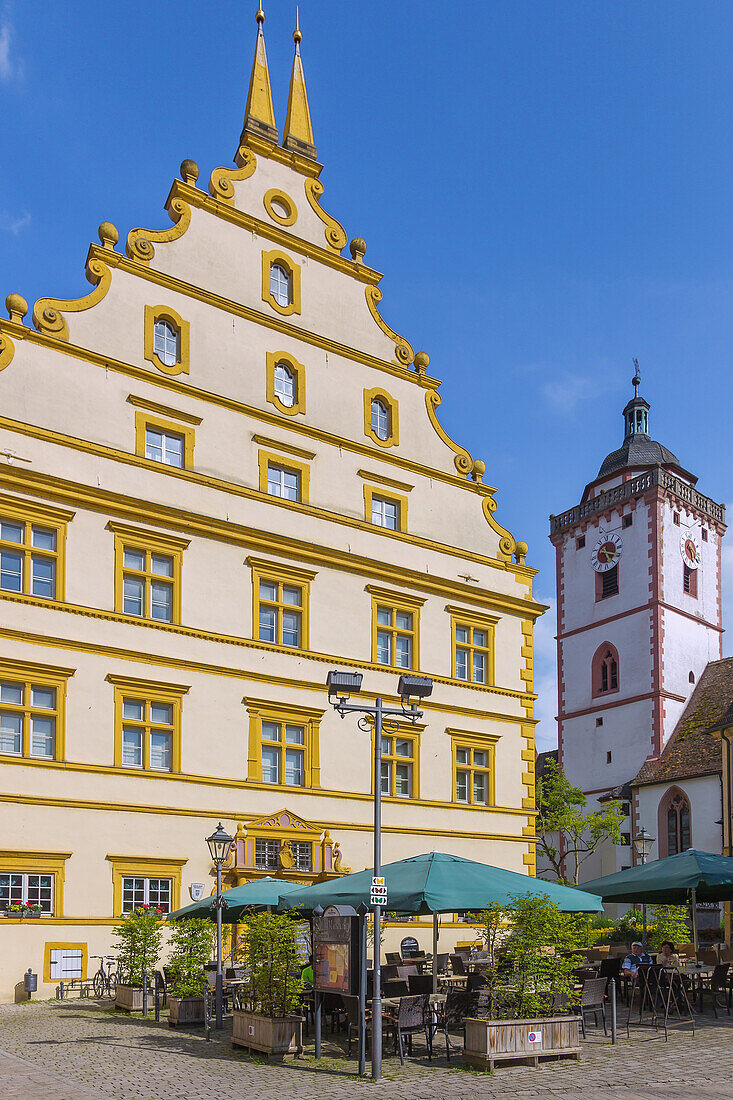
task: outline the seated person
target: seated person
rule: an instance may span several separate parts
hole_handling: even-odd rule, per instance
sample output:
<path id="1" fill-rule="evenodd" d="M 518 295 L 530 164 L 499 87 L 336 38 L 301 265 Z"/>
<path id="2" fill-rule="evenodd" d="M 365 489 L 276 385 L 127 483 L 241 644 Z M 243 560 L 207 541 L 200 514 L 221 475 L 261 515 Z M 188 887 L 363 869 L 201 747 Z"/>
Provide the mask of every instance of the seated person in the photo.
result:
<path id="1" fill-rule="evenodd" d="M 658 964 L 667 967 L 673 967 L 679 969 L 680 965 L 680 960 L 679 956 L 676 952 L 675 944 L 668 940 L 662 942 L 660 946 L 660 951 L 657 957 Z"/>
<path id="2" fill-rule="evenodd" d="M 644 951 L 642 943 L 634 942 L 631 946 L 631 953 L 625 957 L 622 966 L 622 973 L 634 975 L 637 973 L 639 966 L 648 965 L 652 965 L 652 958 Z"/>
<path id="3" fill-rule="evenodd" d="M 312 955 L 308 957 L 308 962 L 301 972 L 301 979 L 303 982 L 306 989 L 312 989 L 314 985 L 313 956 Z"/>

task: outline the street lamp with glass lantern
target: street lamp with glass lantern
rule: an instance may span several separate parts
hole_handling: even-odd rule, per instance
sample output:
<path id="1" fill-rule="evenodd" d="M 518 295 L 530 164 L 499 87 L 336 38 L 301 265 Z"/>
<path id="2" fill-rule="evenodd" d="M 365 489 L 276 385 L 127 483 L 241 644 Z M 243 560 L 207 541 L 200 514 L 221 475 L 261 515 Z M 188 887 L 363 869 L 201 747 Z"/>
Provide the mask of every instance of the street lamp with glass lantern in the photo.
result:
<path id="1" fill-rule="evenodd" d="M 217 963 L 215 997 L 216 1029 L 223 1029 L 223 980 L 222 957 L 222 911 L 226 904 L 222 896 L 222 866 L 230 854 L 234 841 L 232 837 L 224 830 L 221 821 L 212 835 L 206 838 L 212 861 L 216 868 L 217 880 L 216 899 L 217 949 Z"/>
<path id="2" fill-rule="evenodd" d="M 654 837 L 648 834 L 644 826 L 642 826 L 639 832 L 633 839 L 634 849 L 641 862 L 642 866 L 645 865 L 647 858 L 650 854 L 655 841 Z M 642 901 L 644 951 L 647 949 L 647 916 L 646 903 Z"/>
<path id="3" fill-rule="evenodd" d="M 400 707 L 385 707 L 381 697 L 376 697 L 373 705 L 348 703 L 349 696 L 361 693 L 363 673 L 332 670 L 327 675 L 328 700 L 343 719 L 348 712 L 357 712 L 367 716 L 358 722 L 360 728 L 369 733 L 374 726 L 373 779 L 374 799 L 374 842 L 373 877 L 381 876 L 381 747 L 385 717 L 403 717 L 414 723 L 422 717 L 416 701 L 426 698 L 432 693 L 433 683 L 430 678 L 409 674 L 401 674 L 398 684 Z M 374 956 L 372 1014 L 372 1078 L 378 1081 L 382 1075 L 382 1032 L 380 951 L 382 906 L 374 903 L 373 908 L 374 932 Z"/>

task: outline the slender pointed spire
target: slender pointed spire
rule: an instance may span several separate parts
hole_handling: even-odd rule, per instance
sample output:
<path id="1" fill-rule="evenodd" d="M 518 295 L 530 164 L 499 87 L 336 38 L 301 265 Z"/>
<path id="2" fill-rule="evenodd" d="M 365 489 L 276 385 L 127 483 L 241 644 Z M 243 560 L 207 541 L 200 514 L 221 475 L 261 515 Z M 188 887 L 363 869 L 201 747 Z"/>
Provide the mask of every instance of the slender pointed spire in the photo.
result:
<path id="1" fill-rule="evenodd" d="M 250 133 L 270 141 L 277 143 L 279 136 L 275 121 L 263 29 L 265 14 L 260 0 L 256 18 L 258 29 L 254 58 L 245 112 L 244 125 L 240 142 L 244 143 L 246 135 Z"/>
<path id="2" fill-rule="evenodd" d="M 283 144 L 284 148 L 315 160 L 318 158 L 314 140 L 304 74 L 300 51 L 302 36 L 299 25 L 299 11 L 296 5 L 296 28 L 293 34 L 295 49 L 290 83 Z"/>

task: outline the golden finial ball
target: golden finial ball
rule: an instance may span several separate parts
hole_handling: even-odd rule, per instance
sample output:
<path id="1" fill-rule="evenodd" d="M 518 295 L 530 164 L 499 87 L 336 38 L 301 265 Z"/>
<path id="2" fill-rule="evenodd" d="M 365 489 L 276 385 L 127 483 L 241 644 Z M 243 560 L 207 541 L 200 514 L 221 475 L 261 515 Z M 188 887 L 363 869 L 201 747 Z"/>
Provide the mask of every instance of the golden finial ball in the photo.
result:
<path id="1" fill-rule="evenodd" d="M 356 261 L 361 261 L 365 254 L 367 249 L 366 241 L 362 238 L 354 238 L 350 243 L 350 251 L 352 258 Z"/>
<path id="2" fill-rule="evenodd" d="M 256 21 L 260 26 L 264 24 L 265 20 L 265 14 L 261 2 L 256 13 Z"/>
<path id="3" fill-rule="evenodd" d="M 119 240 L 119 233 L 116 227 L 110 222 L 102 222 L 98 229 L 98 236 L 103 247 L 113 249 Z"/>
<path id="4" fill-rule="evenodd" d="M 21 321 L 26 315 L 29 309 L 27 301 L 19 293 L 11 293 L 7 295 L 5 303 L 10 319 Z"/>
<path id="5" fill-rule="evenodd" d="M 486 470 L 486 466 L 484 461 L 480 459 L 476 459 L 473 463 L 473 470 L 475 474 L 481 477 L 485 474 Z"/>
<path id="6" fill-rule="evenodd" d="M 523 562 L 528 552 L 528 545 L 523 541 L 517 541 L 515 551 L 515 556 L 518 562 Z"/>
<path id="7" fill-rule="evenodd" d="M 181 162 L 180 169 L 180 173 L 182 180 L 186 183 L 194 185 L 199 176 L 199 167 L 197 163 L 191 159 L 185 159 Z"/>
<path id="8" fill-rule="evenodd" d="M 421 351 L 415 354 L 414 362 L 416 370 L 420 373 L 425 373 L 429 365 L 429 355 L 423 351 Z"/>
<path id="9" fill-rule="evenodd" d="M 293 40 L 296 45 L 300 44 L 303 38 L 302 33 L 299 28 L 295 28 L 297 29 L 293 32 Z"/>

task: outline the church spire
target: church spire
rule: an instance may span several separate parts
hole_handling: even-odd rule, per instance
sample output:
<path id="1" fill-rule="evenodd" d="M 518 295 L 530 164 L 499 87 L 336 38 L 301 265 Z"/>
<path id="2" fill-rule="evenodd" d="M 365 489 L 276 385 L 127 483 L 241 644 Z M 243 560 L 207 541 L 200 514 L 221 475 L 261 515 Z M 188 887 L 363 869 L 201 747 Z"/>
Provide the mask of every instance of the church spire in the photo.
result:
<path id="1" fill-rule="evenodd" d="M 299 25 L 299 13 L 296 5 L 296 28 L 293 34 L 295 49 L 290 83 L 283 144 L 284 148 L 316 160 L 317 153 L 314 141 L 303 67 L 300 52 L 300 44 L 302 37 Z"/>
<path id="2" fill-rule="evenodd" d="M 625 435 L 625 441 L 636 435 L 649 435 L 649 421 L 648 416 L 650 407 L 644 398 L 639 395 L 639 387 L 641 383 L 641 379 L 638 360 L 634 358 L 635 373 L 632 382 L 634 389 L 634 396 L 624 409 Z"/>
<path id="3" fill-rule="evenodd" d="M 279 136 L 275 121 L 263 29 L 265 14 L 260 0 L 256 18 L 258 29 L 254 58 L 245 112 L 244 125 L 240 143 L 245 143 L 247 134 L 252 134 L 276 143 Z"/>

